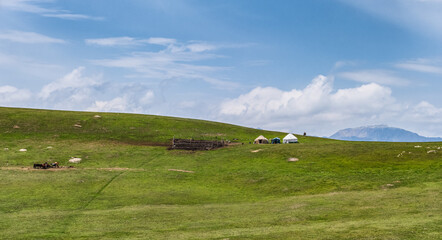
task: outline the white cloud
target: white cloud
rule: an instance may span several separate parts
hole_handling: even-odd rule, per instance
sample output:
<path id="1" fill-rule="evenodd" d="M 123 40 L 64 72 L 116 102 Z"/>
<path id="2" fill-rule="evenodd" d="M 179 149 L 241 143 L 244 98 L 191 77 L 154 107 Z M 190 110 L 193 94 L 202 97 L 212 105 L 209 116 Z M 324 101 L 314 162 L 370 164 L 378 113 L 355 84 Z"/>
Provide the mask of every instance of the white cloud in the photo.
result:
<path id="1" fill-rule="evenodd" d="M 84 41 L 88 44 L 92 45 L 111 46 L 123 46 L 138 45 L 144 42 L 130 37 L 115 37 L 113 38 L 107 38 L 91 39 L 87 39 Z"/>
<path id="2" fill-rule="evenodd" d="M 116 86 L 119 90 L 118 96 L 113 98 L 109 100 L 95 100 L 90 106 L 85 109 L 88 111 L 111 112 L 120 112 L 141 113 L 145 113 L 152 107 L 155 100 L 155 94 L 151 89 L 147 90 L 143 87 L 131 85 Z"/>
<path id="3" fill-rule="evenodd" d="M 87 77 L 83 76 L 84 67 L 80 67 L 75 69 L 70 73 L 59 79 L 44 86 L 39 94 L 39 97 L 46 99 L 50 97 L 53 94 L 60 91 L 68 89 L 79 89 L 87 87 L 96 86 L 101 83 L 101 76 Z"/>
<path id="4" fill-rule="evenodd" d="M 5 106 L 20 106 L 25 102 L 32 98 L 32 94 L 29 90 L 25 89 L 19 89 L 15 87 L 8 85 L 4 85 L 6 86 L 0 86 L 0 105 Z"/>
<path id="5" fill-rule="evenodd" d="M 356 61 L 336 61 L 332 69 L 334 71 L 340 69 L 344 67 L 350 66 L 354 66 L 358 64 L 357 63 Z"/>
<path id="6" fill-rule="evenodd" d="M 20 11 L 34 13 L 39 13 L 56 12 L 56 10 L 47 9 L 42 7 L 38 6 L 38 4 L 34 4 L 39 1 L 27 0 L 2 0 L 0 3 L 0 7 L 8 8 L 16 11 Z"/>
<path id="7" fill-rule="evenodd" d="M 33 32 L 28 32 L 9 30 L 11 31 L 0 32 L 0 40 L 6 40 L 14 42 L 23 43 L 37 44 L 38 43 L 65 43 L 65 41 L 64 40 L 50 37 L 37 33 Z"/>
<path id="8" fill-rule="evenodd" d="M 419 103 L 409 105 L 397 102 L 392 96 L 392 92 L 390 88 L 374 83 L 365 84 L 355 88 L 339 89 L 333 89 L 333 79 L 319 75 L 304 89 L 294 89 L 286 91 L 271 87 L 257 87 L 248 92 L 233 99 L 227 100 L 220 104 L 217 120 L 253 127 L 299 133 L 306 131 L 310 135 L 328 136 L 343 128 L 383 124 L 404 128 L 418 133 L 425 136 L 442 136 L 442 109 L 430 103 L 423 101 Z"/>
<path id="9" fill-rule="evenodd" d="M 276 88 L 268 87 L 258 87 L 247 93 L 242 95 L 235 99 L 228 100 L 221 104 L 220 109 L 220 118 L 249 126 L 259 126 L 271 129 L 276 129 L 288 131 L 296 131 L 300 132 L 308 130 L 317 134 L 322 133 L 330 133 L 338 127 L 355 121 L 366 122 L 375 119 L 383 119 L 384 112 L 388 112 L 396 108 L 395 101 L 392 97 L 390 89 L 374 83 L 367 84 L 356 88 L 344 89 L 340 89 L 334 93 L 333 88 L 332 79 L 321 75 L 316 78 L 305 88 L 301 90 L 294 89 L 290 91 L 284 91 Z"/>
<path id="10" fill-rule="evenodd" d="M 372 112 L 373 110 L 382 109 L 385 104 L 392 101 L 390 89 L 374 83 L 363 85 L 357 88 L 345 89 L 341 89 L 333 94 L 332 79 L 321 75 L 316 78 L 303 90 L 298 90 L 294 89 L 288 92 L 270 87 L 263 88 L 259 86 L 250 92 L 232 100 L 223 103 L 221 107 L 221 114 L 230 115 L 271 116 L 271 115 L 282 116 L 293 116 L 291 115 L 304 116 L 322 114 L 327 111 L 341 114 L 345 118 L 349 115 Z"/>
<path id="11" fill-rule="evenodd" d="M 425 101 L 422 101 L 417 104 L 408 107 L 404 106 L 403 110 L 399 116 L 395 119 L 390 120 L 392 123 L 396 123 L 398 126 L 402 126 L 406 129 L 417 133 L 424 136 L 435 137 L 442 137 L 442 108 Z"/>
<path id="12" fill-rule="evenodd" d="M 406 116 L 420 122 L 428 122 L 441 124 L 442 114 L 442 108 L 438 108 L 431 104 L 425 101 L 423 101 L 416 105 L 416 106 L 412 107 L 410 111 L 408 111 Z"/>
<path id="13" fill-rule="evenodd" d="M 177 42 L 176 39 L 167 38 L 153 37 L 147 40 L 148 43 L 153 44 L 167 46 L 175 44 Z"/>
<path id="14" fill-rule="evenodd" d="M 60 78 L 44 86 L 37 95 L 40 107 L 53 109 L 76 110 L 99 111 L 127 112 L 140 113 L 144 113 L 150 109 L 155 103 L 155 94 L 150 88 L 142 84 L 136 83 L 115 83 L 103 80 L 102 75 L 85 75 L 85 67 L 78 67 L 71 72 Z"/>
<path id="15" fill-rule="evenodd" d="M 396 76 L 394 72 L 385 70 L 380 70 L 374 69 L 376 70 L 366 70 L 350 72 L 343 72 L 337 73 L 337 76 L 350 80 L 365 83 L 375 83 L 388 85 L 399 86 L 404 86 L 409 84 L 410 82 L 409 80 Z"/>
<path id="16" fill-rule="evenodd" d="M 422 59 L 418 59 L 416 60 L 412 60 L 399 63 L 395 64 L 396 67 L 408 70 L 426 73 L 441 74 L 442 74 L 442 63 L 438 60 Z"/>
<path id="17" fill-rule="evenodd" d="M 200 53 L 201 52 L 211 51 L 221 47 L 222 46 L 218 46 L 204 42 L 192 41 L 186 44 L 184 43 L 178 43 L 176 39 L 166 38 L 159 38 L 137 39 L 130 37 L 124 36 L 122 37 L 99 38 L 95 39 L 86 39 L 85 42 L 90 45 L 113 46 L 137 46 L 147 44 L 151 44 L 155 45 L 166 46 L 167 48 L 166 50 L 170 52 L 182 52 L 187 51 Z"/>
<path id="18" fill-rule="evenodd" d="M 155 95 L 153 91 L 152 90 L 148 90 L 141 98 L 139 102 L 144 105 L 151 104 L 153 102 Z"/>
<path id="19" fill-rule="evenodd" d="M 165 48 L 157 51 L 145 52 L 136 52 L 129 55 L 113 59 L 102 59 L 90 60 L 94 64 L 107 67 L 128 68 L 136 73 L 126 76 L 134 78 L 143 78 L 155 80 L 169 80 L 173 79 L 178 80 L 189 79 L 202 80 L 218 88 L 231 89 L 237 87 L 237 83 L 227 81 L 214 77 L 214 73 L 224 68 L 212 66 L 200 65 L 195 62 L 202 60 L 219 58 L 220 56 L 210 53 L 209 51 L 218 48 L 210 44 L 190 42 L 192 43 L 178 43 L 175 39 L 163 38 L 135 39 L 127 37 L 120 38 L 94 39 L 85 40 L 90 43 L 112 46 L 115 45 L 147 43 L 164 46 Z"/>
<path id="20" fill-rule="evenodd" d="M 42 7 L 41 4 L 44 3 L 48 4 L 49 3 L 55 3 L 55 0 L 2 0 L 0 3 L 0 9 L 1 7 L 15 11 L 18 11 L 31 13 L 38 14 L 42 16 L 47 17 L 57 18 L 69 20 L 104 20 L 100 17 L 95 17 L 82 14 L 78 14 L 72 13 L 66 10 L 51 8 Z"/>
<path id="21" fill-rule="evenodd" d="M 195 52 L 202 52 L 209 51 L 213 50 L 217 48 L 216 46 L 211 44 L 205 43 L 201 42 L 203 43 L 194 43 L 187 45 L 187 47 L 190 51 Z"/>
<path id="22" fill-rule="evenodd" d="M 126 99 L 122 97 L 117 97 L 109 101 L 95 101 L 94 104 L 86 109 L 87 111 L 102 112 L 129 112 L 128 107 L 128 103 Z"/>
<path id="23" fill-rule="evenodd" d="M 413 31 L 418 32 L 434 37 L 442 38 L 442 1 L 436 0 L 392 0 L 388 1 L 382 0 L 367 0 L 363 1 L 343 0 L 342 1 L 361 9 L 386 20 Z"/>
<path id="24" fill-rule="evenodd" d="M 58 18 L 68 20 L 104 20 L 104 18 L 102 17 L 95 17 L 82 14 L 61 13 L 60 13 L 50 13 L 46 14 L 41 15 L 47 17 Z"/>

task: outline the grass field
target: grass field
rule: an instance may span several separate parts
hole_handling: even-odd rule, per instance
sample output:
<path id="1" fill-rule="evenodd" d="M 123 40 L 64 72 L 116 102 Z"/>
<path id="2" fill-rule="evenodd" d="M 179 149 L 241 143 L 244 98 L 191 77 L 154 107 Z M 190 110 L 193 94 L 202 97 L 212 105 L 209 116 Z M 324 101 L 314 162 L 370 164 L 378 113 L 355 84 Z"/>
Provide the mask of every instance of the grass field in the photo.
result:
<path id="1" fill-rule="evenodd" d="M 207 121 L 145 115 L 51 111 L 23 109 L 0 108 L 0 239 L 270 239 L 442 239 L 442 209 L 441 199 L 442 183 L 442 143 L 403 143 L 349 142 L 311 137 L 298 136 L 300 144 L 264 145 L 248 144 L 261 134 L 267 137 L 284 137 L 286 133 L 272 132 Z M 167 150 L 166 144 L 173 138 L 226 139 L 240 144 L 212 151 L 191 151 Z M 32 163 L 56 160 L 64 167 L 74 164 L 74 168 L 62 168 L 57 170 L 33 170 Z M 81 163 L 75 164 L 67 162 L 72 157 L 82 157 Z M 299 158 L 297 162 L 288 162 L 288 158 Z"/>

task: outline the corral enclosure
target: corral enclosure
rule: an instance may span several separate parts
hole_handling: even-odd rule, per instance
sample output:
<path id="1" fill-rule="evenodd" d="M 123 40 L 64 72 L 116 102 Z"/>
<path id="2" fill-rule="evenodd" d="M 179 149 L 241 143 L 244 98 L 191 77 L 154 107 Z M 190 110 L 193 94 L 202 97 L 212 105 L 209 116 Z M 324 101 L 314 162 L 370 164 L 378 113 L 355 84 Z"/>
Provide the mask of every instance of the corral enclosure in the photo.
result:
<path id="1" fill-rule="evenodd" d="M 192 150 L 209 150 L 223 147 L 227 145 L 227 143 L 223 140 L 220 141 L 216 140 L 204 140 L 184 139 L 174 139 L 176 138 L 172 139 L 172 145 L 170 149 Z"/>

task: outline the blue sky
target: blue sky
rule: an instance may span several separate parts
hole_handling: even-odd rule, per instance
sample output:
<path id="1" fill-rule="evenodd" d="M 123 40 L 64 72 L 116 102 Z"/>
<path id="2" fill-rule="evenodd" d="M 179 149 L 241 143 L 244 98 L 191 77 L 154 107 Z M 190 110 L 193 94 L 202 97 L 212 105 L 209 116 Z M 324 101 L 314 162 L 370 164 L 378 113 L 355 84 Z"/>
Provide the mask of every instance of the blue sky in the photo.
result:
<path id="1" fill-rule="evenodd" d="M 126 1 L 44 0 L 1 0 L 0 5 L 0 106 L 93 111 L 143 113 L 214 120 L 252 127 L 323 136 L 328 136 L 342 128 L 381 124 L 404 128 L 426 136 L 442 136 L 442 1 L 438 0 L 296 1 L 231 0 L 215 1 L 159 1 L 130 0 Z"/>

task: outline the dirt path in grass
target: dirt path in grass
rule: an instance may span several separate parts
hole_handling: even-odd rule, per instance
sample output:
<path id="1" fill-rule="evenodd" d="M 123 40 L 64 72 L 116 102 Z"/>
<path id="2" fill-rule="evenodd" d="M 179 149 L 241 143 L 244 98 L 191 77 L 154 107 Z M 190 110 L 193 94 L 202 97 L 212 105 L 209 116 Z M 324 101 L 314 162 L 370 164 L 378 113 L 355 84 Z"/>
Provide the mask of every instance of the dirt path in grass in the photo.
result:
<path id="1" fill-rule="evenodd" d="M 85 168 L 65 167 L 56 168 L 40 169 L 35 169 L 31 167 L 1 167 L 0 169 L 3 170 L 9 170 L 28 171 L 57 171 L 76 170 L 94 170 L 113 171 L 143 171 L 146 169 L 132 168 L 117 168 L 119 167 L 111 168 Z"/>
<path id="2" fill-rule="evenodd" d="M 72 170 L 76 170 L 76 168 L 72 168 L 64 167 L 57 168 L 39 169 L 35 169 L 31 167 L 1 167 L 0 169 L 3 170 L 13 170 L 30 171 L 57 171 Z"/>

